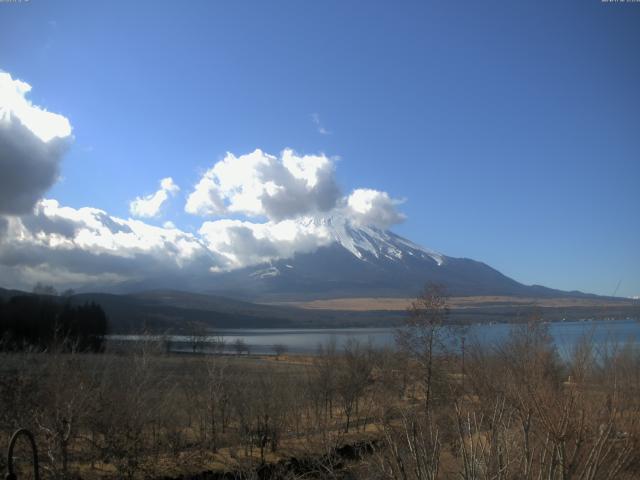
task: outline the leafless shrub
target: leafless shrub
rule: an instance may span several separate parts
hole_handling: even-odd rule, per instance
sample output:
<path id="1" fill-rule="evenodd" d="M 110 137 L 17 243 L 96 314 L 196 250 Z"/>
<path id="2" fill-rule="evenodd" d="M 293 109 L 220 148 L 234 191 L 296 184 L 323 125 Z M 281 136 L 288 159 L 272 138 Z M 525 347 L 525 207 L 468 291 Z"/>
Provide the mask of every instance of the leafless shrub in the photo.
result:
<path id="1" fill-rule="evenodd" d="M 402 409 L 384 419 L 380 424 L 383 441 L 382 445 L 374 453 L 374 470 L 379 478 L 410 480 L 434 480 L 438 477 L 440 469 L 441 442 L 439 436 L 438 429 L 431 417 L 422 412 L 410 409 Z"/>
<path id="2" fill-rule="evenodd" d="M 400 350 L 409 356 L 415 367 L 409 370 L 415 372 L 414 385 L 420 387 L 418 394 L 422 397 L 425 414 L 430 415 L 433 402 L 438 401 L 442 402 L 453 386 L 446 378 L 447 367 L 446 362 L 455 353 L 452 348 L 462 327 L 457 327 L 449 323 L 448 316 L 449 311 L 445 288 L 441 285 L 431 283 L 426 285 L 423 291 L 412 303 L 408 310 L 408 315 L 404 325 L 396 331 L 396 342 Z"/>
<path id="3" fill-rule="evenodd" d="M 354 416 L 357 419 L 365 390 L 371 379 L 371 375 L 372 365 L 368 350 L 360 343 L 354 339 L 349 339 L 346 343 L 337 375 L 336 384 L 336 390 L 341 403 L 343 414 L 344 412 L 344 431 L 348 433 Z"/>
<path id="4" fill-rule="evenodd" d="M 44 445 L 44 449 L 49 461 L 43 465 L 55 478 L 67 478 L 70 473 L 69 468 L 71 448 L 76 441 L 89 412 L 95 394 L 96 384 L 91 376 L 86 374 L 86 369 L 82 368 L 82 355 L 75 353 L 58 353 L 50 354 L 40 374 L 40 397 L 37 401 L 37 406 L 33 409 L 34 420 Z"/>

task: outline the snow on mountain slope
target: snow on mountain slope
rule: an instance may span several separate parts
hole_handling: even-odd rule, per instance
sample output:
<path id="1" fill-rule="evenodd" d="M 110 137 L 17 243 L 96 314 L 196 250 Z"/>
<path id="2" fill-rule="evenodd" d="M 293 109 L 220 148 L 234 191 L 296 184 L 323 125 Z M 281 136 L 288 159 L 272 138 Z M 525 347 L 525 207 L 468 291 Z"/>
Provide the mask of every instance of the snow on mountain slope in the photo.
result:
<path id="1" fill-rule="evenodd" d="M 118 286 L 118 291 L 127 292 L 154 289 L 177 288 L 259 302 L 286 301 L 359 297 L 414 297 L 428 281 L 443 284 L 451 296 L 493 295 L 537 297 L 584 296 L 579 292 L 563 292 L 539 286 L 526 286 L 508 277 L 486 264 L 472 259 L 450 257 L 423 247 L 389 231 L 373 226 L 365 226 L 339 213 L 322 218 L 310 217 L 278 223 L 278 234 L 268 238 L 269 228 L 249 232 L 244 224 L 237 225 L 240 231 L 223 239 L 222 246 L 230 246 L 229 253 L 244 249 L 256 260 L 232 269 L 208 270 L 205 274 L 180 277 L 178 285 L 172 276 L 160 276 Z M 283 249 L 273 248 L 274 240 L 285 244 Z M 212 248 L 217 246 L 209 239 Z"/>
<path id="2" fill-rule="evenodd" d="M 399 297 L 415 296 L 427 281 L 444 284 L 451 295 L 512 295 L 557 296 L 563 293 L 542 287 L 529 287 L 519 283 L 485 264 L 471 259 L 449 257 L 418 245 L 389 231 L 375 227 L 356 224 L 341 216 L 336 215 L 326 218 L 307 218 L 298 220 L 300 229 L 320 232 L 325 240 L 318 248 L 310 252 L 297 253 L 288 258 L 277 259 L 261 264 L 216 274 L 209 292 L 260 301 L 382 296 Z"/>
<path id="3" fill-rule="evenodd" d="M 346 249 L 359 259 L 366 260 L 369 255 L 376 258 L 385 257 L 392 259 L 402 259 L 405 255 L 430 257 L 440 266 L 444 261 L 444 257 L 436 252 L 417 245 L 390 232 L 371 226 L 355 225 L 343 216 L 336 215 L 325 218 L 306 218 L 299 221 L 306 226 L 313 225 L 324 229 L 332 240 Z"/>

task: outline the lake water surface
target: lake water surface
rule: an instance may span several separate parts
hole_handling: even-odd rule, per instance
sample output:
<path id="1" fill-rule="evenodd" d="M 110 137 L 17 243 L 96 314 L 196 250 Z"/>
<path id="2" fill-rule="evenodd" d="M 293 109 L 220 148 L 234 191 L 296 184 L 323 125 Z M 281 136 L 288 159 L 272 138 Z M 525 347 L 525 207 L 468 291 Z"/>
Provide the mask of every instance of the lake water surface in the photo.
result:
<path id="1" fill-rule="evenodd" d="M 316 353 L 319 345 L 325 345 L 329 342 L 335 342 L 337 348 L 341 348 L 350 338 L 377 347 L 392 347 L 395 342 L 395 328 L 345 328 L 343 329 L 224 329 L 216 330 L 214 335 L 197 338 L 198 351 L 206 353 L 215 351 L 220 345 L 215 343 L 223 341 L 225 353 L 235 353 L 234 343 L 240 340 L 248 346 L 252 354 L 272 354 L 276 344 L 284 345 L 289 353 L 304 354 Z M 569 355 L 575 344 L 588 334 L 596 346 L 603 346 L 609 343 L 640 343 L 640 321 L 634 319 L 614 320 L 555 322 L 547 324 L 551 335 L 561 355 Z M 513 325 L 509 324 L 481 324 L 470 326 L 466 332 L 467 342 L 477 341 L 485 345 L 497 344 L 507 337 Z M 171 351 L 193 351 L 194 338 L 189 336 L 176 335 L 165 338 Z M 111 335 L 109 341 L 140 341 L 151 337 L 132 335 Z"/>

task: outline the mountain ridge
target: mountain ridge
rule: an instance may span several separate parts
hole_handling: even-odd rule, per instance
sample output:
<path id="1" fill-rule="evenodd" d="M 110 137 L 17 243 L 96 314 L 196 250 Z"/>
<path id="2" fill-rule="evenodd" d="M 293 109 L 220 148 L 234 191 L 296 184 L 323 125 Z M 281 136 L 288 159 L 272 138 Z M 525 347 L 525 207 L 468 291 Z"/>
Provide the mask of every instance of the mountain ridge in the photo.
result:
<path id="1" fill-rule="evenodd" d="M 355 225 L 343 217 L 318 219 L 302 219 L 302 223 L 325 228 L 329 243 L 311 252 L 295 254 L 290 258 L 276 260 L 216 274 L 206 292 L 261 302 L 288 301 L 335 298 L 387 296 L 392 297 L 411 297 L 417 295 L 424 284 L 430 282 L 442 284 L 450 295 L 459 296 L 490 295 L 557 297 L 567 296 L 592 297 L 598 296 L 578 291 L 567 292 L 538 285 L 525 285 L 505 275 L 483 262 L 467 258 L 450 257 L 423 247 L 390 231 L 371 226 Z"/>

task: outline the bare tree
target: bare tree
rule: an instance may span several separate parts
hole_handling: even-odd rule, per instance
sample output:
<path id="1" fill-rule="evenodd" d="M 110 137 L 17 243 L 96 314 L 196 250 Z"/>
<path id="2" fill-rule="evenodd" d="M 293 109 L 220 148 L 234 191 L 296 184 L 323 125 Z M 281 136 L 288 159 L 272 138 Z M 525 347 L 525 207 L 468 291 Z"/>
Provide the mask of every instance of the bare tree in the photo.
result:
<path id="1" fill-rule="evenodd" d="M 211 449 L 216 452 L 220 442 L 219 437 L 221 432 L 224 432 L 226 411 L 229 407 L 229 384 L 227 376 L 228 374 L 228 362 L 224 359 L 213 357 L 206 360 L 207 374 L 207 385 L 208 413 L 210 429 Z"/>
<path id="2" fill-rule="evenodd" d="M 433 422 L 424 422 L 424 413 L 410 409 L 400 409 L 394 416 L 394 420 L 388 419 L 381 422 L 380 427 L 383 441 L 379 447 L 374 450 L 374 471 L 378 472 L 380 477 L 392 480 L 398 479 L 405 480 L 437 480 L 440 470 L 440 460 L 442 444 L 438 431 Z"/>
<path id="3" fill-rule="evenodd" d="M 200 324 L 196 322 L 189 322 L 186 327 L 187 328 L 189 341 L 192 349 L 192 353 L 196 353 L 202 350 L 202 348 L 206 342 L 206 329 Z"/>
<path id="4" fill-rule="evenodd" d="M 249 348 L 247 344 L 243 339 L 239 338 L 233 343 L 233 346 L 235 350 L 237 355 L 241 355 L 241 354 L 246 352 L 248 356 L 249 354 Z"/>
<path id="5" fill-rule="evenodd" d="M 56 351 L 49 353 L 40 373 L 40 382 L 41 386 L 38 393 L 37 405 L 33 412 L 34 421 L 41 436 L 44 440 L 44 449 L 49 460 L 44 466 L 55 478 L 67 478 L 70 473 L 70 457 L 72 449 L 80 434 L 90 406 L 93 400 L 97 386 L 88 369 L 83 363 L 87 360 L 73 349 L 70 353 L 63 353 Z"/>
<path id="6" fill-rule="evenodd" d="M 408 310 L 408 316 L 403 327 L 396 332 L 396 340 L 399 347 L 407 352 L 417 364 L 419 368 L 419 382 L 422 386 L 423 391 L 425 412 L 429 416 L 433 394 L 434 380 L 437 374 L 434 360 L 437 351 L 444 348 L 447 324 L 446 323 L 449 311 L 447 304 L 447 297 L 443 286 L 436 284 L 427 284 L 424 290 L 412 303 Z"/>
<path id="7" fill-rule="evenodd" d="M 287 349 L 286 345 L 280 343 L 272 345 L 273 351 L 276 356 L 277 359 L 281 358 L 280 357 L 286 353 Z"/>
<path id="8" fill-rule="evenodd" d="M 345 421 L 344 430 L 346 434 L 349 431 L 353 417 L 358 415 L 359 411 L 360 401 L 370 380 L 372 366 L 366 350 L 361 343 L 354 339 L 350 339 L 345 343 L 342 359 L 342 365 L 338 372 L 336 385 L 338 395 L 341 401 L 343 412 L 345 416 Z"/>

